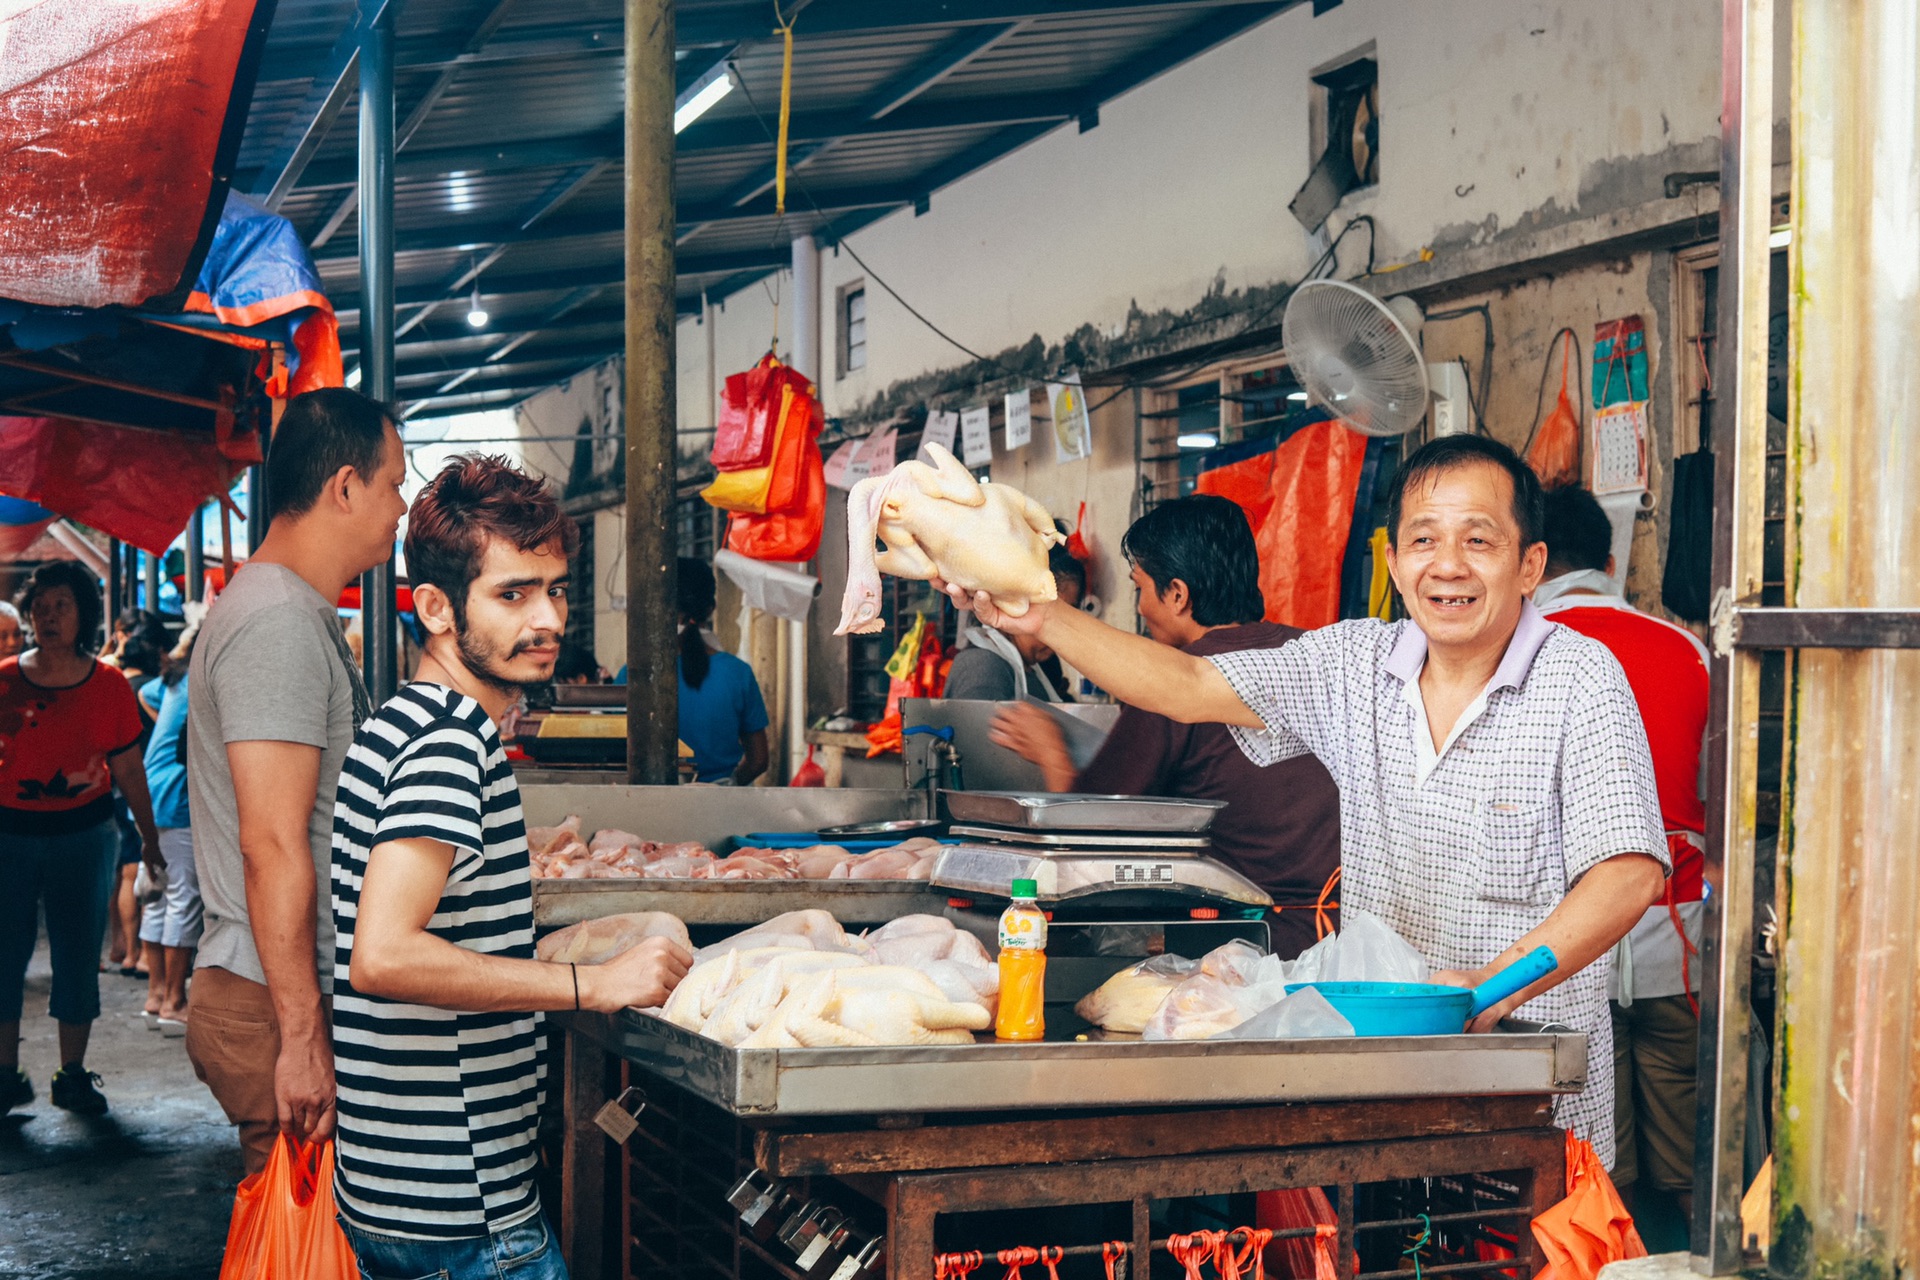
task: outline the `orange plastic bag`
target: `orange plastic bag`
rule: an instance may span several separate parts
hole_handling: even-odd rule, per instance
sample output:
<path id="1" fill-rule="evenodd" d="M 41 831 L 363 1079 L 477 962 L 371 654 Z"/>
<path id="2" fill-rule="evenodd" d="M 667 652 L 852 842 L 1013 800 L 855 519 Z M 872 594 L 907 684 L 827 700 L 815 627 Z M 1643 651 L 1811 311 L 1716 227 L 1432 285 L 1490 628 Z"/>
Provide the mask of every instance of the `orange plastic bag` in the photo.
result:
<path id="1" fill-rule="evenodd" d="M 333 1190 L 334 1146 L 331 1142 L 296 1147 L 284 1133 L 277 1141 L 264 1170 L 242 1181 L 237 1191 L 219 1280 L 356 1280 L 358 1274 L 352 1249 L 336 1222 Z"/>
<path id="2" fill-rule="evenodd" d="M 1536 431 L 1526 451 L 1526 460 L 1538 476 L 1543 487 L 1550 489 L 1579 483 L 1580 478 L 1580 452 L 1581 430 L 1579 420 L 1569 395 L 1568 385 L 1571 368 L 1575 356 L 1572 331 L 1562 330 L 1562 381 L 1556 405 Z"/>
<path id="3" fill-rule="evenodd" d="M 1339 620 L 1343 564 L 1368 438 L 1335 420 L 1305 425 L 1274 452 L 1271 478 L 1272 508 L 1255 535 L 1267 621 L 1308 629 L 1328 625 Z"/>
<path id="4" fill-rule="evenodd" d="M 709 457 L 717 470 L 722 472 L 764 467 L 770 463 L 774 448 L 775 411 L 779 406 L 778 400 L 765 394 L 774 371 L 783 367 L 770 353 L 750 370 L 731 375 L 725 379 L 715 441 Z"/>
<path id="5" fill-rule="evenodd" d="M 1630 1215 L 1590 1144 L 1566 1133 L 1567 1198 L 1532 1220 L 1532 1231 L 1547 1261 L 1536 1280 L 1595 1280 L 1601 1269 L 1609 1263 L 1648 1255 Z"/>
<path id="6" fill-rule="evenodd" d="M 816 438 L 824 428 L 824 414 L 809 382 L 789 370 L 777 368 L 764 390 L 772 417 L 772 449 L 766 465 L 721 471 L 702 494 L 708 504 L 731 511 L 749 514 L 771 514 L 789 510 L 804 496 L 807 480 L 805 472 L 810 454 L 815 458 L 812 465 L 819 466 Z"/>
<path id="7" fill-rule="evenodd" d="M 826 786 L 826 774 L 824 768 L 815 761 L 815 746 L 809 745 L 805 761 L 799 767 L 788 786 L 799 788 L 822 788 Z"/>

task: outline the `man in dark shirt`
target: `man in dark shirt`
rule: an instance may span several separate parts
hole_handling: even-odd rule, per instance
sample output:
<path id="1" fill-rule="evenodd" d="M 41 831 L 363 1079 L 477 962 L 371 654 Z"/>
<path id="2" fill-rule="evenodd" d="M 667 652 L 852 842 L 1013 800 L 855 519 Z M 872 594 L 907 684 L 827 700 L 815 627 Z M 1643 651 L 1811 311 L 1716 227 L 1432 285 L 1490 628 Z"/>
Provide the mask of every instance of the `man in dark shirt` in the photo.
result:
<path id="1" fill-rule="evenodd" d="M 1272 930 L 1275 953 L 1290 959 L 1317 940 L 1317 910 L 1340 866 L 1339 796 L 1330 774 L 1315 758 L 1303 755 L 1263 769 L 1249 762 L 1223 725 L 1182 723 L 1126 705 L 1101 750 L 1083 771 L 1075 771 L 1059 729 L 1047 711 L 1031 705 L 1009 708 L 995 720 L 993 740 L 1042 767 L 1050 791 L 1149 795 L 1226 801 L 1212 829 L 1213 855 L 1269 892 L 1279 908 Z M 1121 543 L 1138 593 L 1138 612 L 1153 639 L 1197 656 L 1280 646 L 1301 633 L 1297 629 L 1265 622 L 1254 539 L 1241 509 L 1223 498 L 1202 495 L 1165 503 L 1134 523 Z"/>

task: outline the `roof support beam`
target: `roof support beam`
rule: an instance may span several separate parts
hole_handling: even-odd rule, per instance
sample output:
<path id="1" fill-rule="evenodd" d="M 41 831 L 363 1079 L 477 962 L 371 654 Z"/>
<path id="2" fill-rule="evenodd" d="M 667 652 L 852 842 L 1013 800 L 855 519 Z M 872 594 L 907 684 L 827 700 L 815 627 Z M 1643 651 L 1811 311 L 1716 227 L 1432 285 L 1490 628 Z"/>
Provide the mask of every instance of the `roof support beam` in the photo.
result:
<path id="1" fill-rule="evenodd" d="M 938 84 L 979 55 L 1030 24 L 1025 20 L 968 27 L 944 42 L 912 67 L 876 91 L 864 105 L 866 119 L 877 121 Z"/>
<path id="2" fill-rule="evenodd" d="M 396 9 L 405 0 L 362 0 L 356 11 L 355 20 L 341 33 L 324 62 L 315 70 L 306 100 L 284 130 L 268 161 L 254 177 L 249 189 L 268 209 L 276 211 L 298 181 L 356 87 L 359 52 L 364 39 L 390 7 Z"/>

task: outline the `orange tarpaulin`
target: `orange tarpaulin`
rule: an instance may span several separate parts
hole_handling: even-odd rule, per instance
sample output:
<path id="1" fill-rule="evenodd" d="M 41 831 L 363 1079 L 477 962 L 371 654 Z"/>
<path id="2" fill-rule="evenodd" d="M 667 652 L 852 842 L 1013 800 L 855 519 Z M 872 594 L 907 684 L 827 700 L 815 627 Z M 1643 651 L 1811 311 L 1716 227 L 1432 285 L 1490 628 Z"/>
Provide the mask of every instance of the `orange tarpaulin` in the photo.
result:
<path id="1" fill-rule="evenodd" d="M 141 4 L 104 4 L 96 0 L 44 0 L 0 8 L 0 172 L 0 297 L 58 307 L 135 306 L 179 288 L 206 230 L 222 133 L 237 129 L 234 90 L 256 10 L 256 0 L 149 0 Z M 237 99 L 241 115 L 251 94 L 250 78 Z"/>

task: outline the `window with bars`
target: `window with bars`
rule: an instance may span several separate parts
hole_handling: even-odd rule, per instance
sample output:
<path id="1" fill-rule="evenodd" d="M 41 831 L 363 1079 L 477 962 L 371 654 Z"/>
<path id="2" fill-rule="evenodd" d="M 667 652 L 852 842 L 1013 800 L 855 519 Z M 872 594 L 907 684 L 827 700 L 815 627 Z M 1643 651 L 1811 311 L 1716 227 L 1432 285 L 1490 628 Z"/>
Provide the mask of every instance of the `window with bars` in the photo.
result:
<path id="1" fill-rule="evenodd" d="M 856 283 L 844 287 L 840 293 L 838 336 L 838 373 L 842 378 L 849 373 L 864 368 L 867 362 L 867 318 L 866 295 L 863 284 Z"/>

